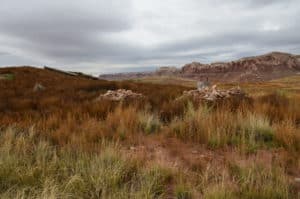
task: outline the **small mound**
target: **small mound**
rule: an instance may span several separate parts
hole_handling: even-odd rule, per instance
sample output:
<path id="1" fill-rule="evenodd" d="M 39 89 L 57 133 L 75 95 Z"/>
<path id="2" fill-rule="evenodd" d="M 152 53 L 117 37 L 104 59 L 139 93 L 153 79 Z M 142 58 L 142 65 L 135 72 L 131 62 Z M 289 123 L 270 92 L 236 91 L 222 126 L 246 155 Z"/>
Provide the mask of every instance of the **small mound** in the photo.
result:
<path id="1" fill-rule="evenodd" d="M 97 101 L 100 100 L 104 99 L 109 100 L 115 101 L 130 100 L 141 99 L 145 96 L 139 93 L 134 93 L 133 91 L 129 90 L 121 89 L 117 89 L 119 90 L 111 91 L 113 90 L 109 90 L 104 94 L 100 95 L 97 99 Z"/>

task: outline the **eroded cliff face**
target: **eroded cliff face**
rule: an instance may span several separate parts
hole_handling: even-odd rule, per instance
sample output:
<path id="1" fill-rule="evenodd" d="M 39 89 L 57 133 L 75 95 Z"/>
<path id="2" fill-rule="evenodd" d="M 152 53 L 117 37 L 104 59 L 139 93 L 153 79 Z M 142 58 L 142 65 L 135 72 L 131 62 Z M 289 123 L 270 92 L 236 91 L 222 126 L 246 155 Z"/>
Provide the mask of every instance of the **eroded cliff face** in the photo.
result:
<path id="1" fill-rule="evenodd" d="M 300 56 L 297 56 L 285 53 L 273 52 L 268 54 L 260 56 L 244 58 L 236 61 L 221 63 L 203 64 L 195 62 L 186 65 L 182 67 L 181 74 L 183 76 L 195 78 L 211 77 L 209 78 L 213 79 L 218 79 L 224 81 L 249 81 L 266 80 L 294 73 L 300 70 Z"/>
<path id="2" fill-rule="evenodd" d="M 252 82 L 269 80 L 297 74 L 300 72 L 300 55 L 295 55 L 279 52 L 274 52 L 259 56 L 243 58 L 232 62 L 220 62 L 208 64 L 204 64 L 197 62 L 193 62 L 185 65 L 181 68 L 171 67 L 167 66 L 158 68 L 156 71 L 150 72 L 124 73 L 100 75 L 99 78 L 113 80 L 135 79 L 152 76 L 171 76 L 189 78 L 200 80 L 204 80 L 208 78 L 210 81 L 231 82 Z"/>

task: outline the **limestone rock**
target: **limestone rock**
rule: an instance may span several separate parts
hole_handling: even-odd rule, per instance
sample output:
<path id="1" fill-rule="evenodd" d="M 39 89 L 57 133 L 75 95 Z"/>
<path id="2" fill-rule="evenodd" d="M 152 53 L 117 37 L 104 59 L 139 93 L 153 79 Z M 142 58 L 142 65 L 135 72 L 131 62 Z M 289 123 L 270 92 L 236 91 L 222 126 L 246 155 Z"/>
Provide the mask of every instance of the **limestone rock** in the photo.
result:
<path id="1" fill-rule="evenodd" d="M 137 93 L 135 93 L 130 90 L 120 89 L 114 91 L 113 90 L 109 90 L 104 94 L 100 95 L 97 99 L 97 100 L 108 99 L 106 100 L 118 101 L 134 99 L 139 99 L 144 98 L 144 95 Z"/>
<path id="2" fill-rule="evenodd" d="M 246 97 L 246 96 L 245 92 L 240 89 L 240 87 L 235 87 L 228 90 L 223 90 L 217 89 L 217 87 L 218 86 L 214 85 L 212 87 L 200 90 L 196 90 L 184 91 L 182 96 L 176 99 L 177 100 L 179 100 L 186 97 L 190 97 L 195 100 L 214 101 L 231 98 L 242 98 Z"/>

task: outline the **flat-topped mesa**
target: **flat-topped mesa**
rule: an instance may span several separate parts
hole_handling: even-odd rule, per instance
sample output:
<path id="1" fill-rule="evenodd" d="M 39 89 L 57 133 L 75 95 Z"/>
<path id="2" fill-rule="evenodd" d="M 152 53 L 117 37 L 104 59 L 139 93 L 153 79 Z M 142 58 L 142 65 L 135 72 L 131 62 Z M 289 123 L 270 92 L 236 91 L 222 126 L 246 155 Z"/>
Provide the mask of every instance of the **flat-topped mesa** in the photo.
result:
<path id="1" fill-rule="evenodd" d="M 253 71 L 262 72 L 266 72 L 270 71 L 290 69 L 291 70 L 300 70 L 300 63 L 299 56 L 295 56 L 287 53 L 273 52 L 268 54 L 260 56 L 243 58 L 235 61 L 229 62 L 222 62 L 207 64 L 202 64 L 198 62 L 194 62 L 187 64 L 182 67 L 181 73 L 185 74 L 192 73 L 217 73 L 236 72 Z"/>

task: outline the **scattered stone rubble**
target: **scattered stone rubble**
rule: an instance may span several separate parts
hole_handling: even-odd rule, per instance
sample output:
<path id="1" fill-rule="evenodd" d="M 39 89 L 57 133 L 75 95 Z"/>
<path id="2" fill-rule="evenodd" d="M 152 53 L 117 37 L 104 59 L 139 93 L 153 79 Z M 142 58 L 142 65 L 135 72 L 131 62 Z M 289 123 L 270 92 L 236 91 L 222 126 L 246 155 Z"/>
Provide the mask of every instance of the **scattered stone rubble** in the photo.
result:
<path id="1" fill-rule="evenodd" d="M 195 100 L 215 101 L 223 99 L 234 98 L 245 98 L 246 96 L 245 92 L 244 92 L 239 88 L 241 87 L 235 87 L 228 90 L 222 90 L 215 88 L 218 86 L 214 85 L 211 87 L 207 87 L 203 89 L 192 90 L 188 91 L 184 91 L 182 96 L 176 99 L 179 100 L 183 98 L 190 97 L 191 97 Z"/>
<path id="2" fill-rule="evenodd" d="M 113 90 L 109 90 L 104 94 L 100 95 L 97 99 L 97 100 L 108 99 L 106 100 L 119 101 L 126 100 L 139 99 L 144 98 L 144 95 L 137 93 L 132 92 L 131 90 L 119 89 L 114 91 Z"/>

